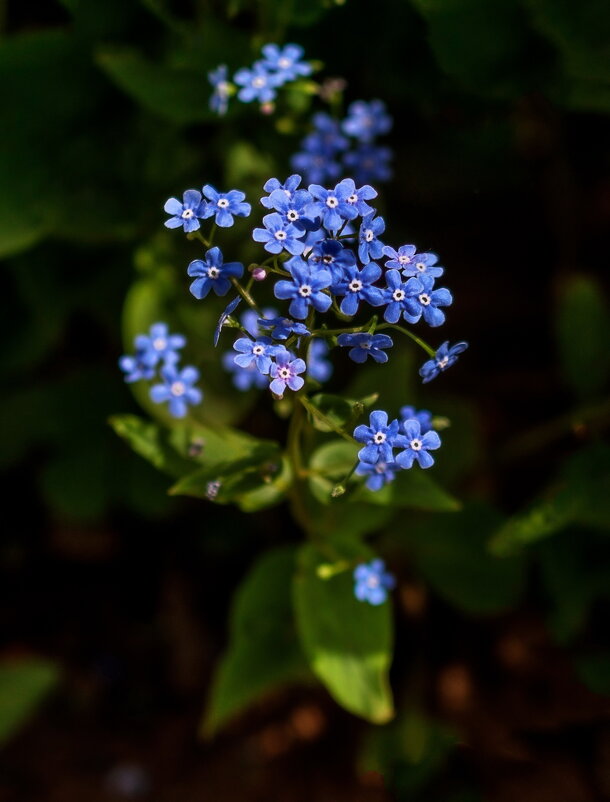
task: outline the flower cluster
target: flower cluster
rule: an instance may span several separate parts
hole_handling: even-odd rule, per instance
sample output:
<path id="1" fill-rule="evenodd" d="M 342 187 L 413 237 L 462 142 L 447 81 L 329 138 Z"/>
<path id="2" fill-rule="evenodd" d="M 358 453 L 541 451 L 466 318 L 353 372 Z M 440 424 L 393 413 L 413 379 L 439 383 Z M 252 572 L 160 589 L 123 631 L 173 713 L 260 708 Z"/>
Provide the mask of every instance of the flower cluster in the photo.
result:
<path id="1" fill-rule="evenodd" d="M 245 194 L 237 190 L 232 190 L 226 193 L 220 193 L 210 185 L 204 185 L 202 192 L 192 189 L 184 191 L 182 201 L 174 197 L 167 200 L 164 206 L 165 212 L 172 216 L 163 224 L 170 229 L 182 227 L 185 233 L 195 232 L 200 229 L 200 219 L 207 219 L 213 217 L 216 224 L 223 229 L 232 226 L 234 222 L 234 216 L 241 217 L 248 217 L 251 211 L 251 204 L 244 202 Z"/>
<path id="2" fill-rule="evenodd" d="M 276 44 L 270 43 L 262 47 L 261 58 L 254 62 L 251 67 L 240 68 L 233 77 L 233 82 L 229 81 L 227 65 L 221 65 L 209 73 L 208 77 L 213 89 L 210 101 L 210 108 L 221 115 L 226 113 L 230 97 L 236 93 L 238 100 L 244 103 L 259 102 L 264 110 L 271 110 L 271 106 L 277 95 L 277 89 L 288 83 L 309 75 L 314 71 L 311 64 L 303 60 L 303 48 L 295 44 L 288 44 L 282 47 Z"/>
<path id="3" fill-rule="evenodd" d="M 156 376 L 158 369 L 161 382 L 150 387 L 150 399 L 157 404 L 167 402 L 171 417 L 182 418 L 187 414 L 188 406 L 200 403 L 203 395 L 200 389 L 194 386 L 199 378 L 199 371 L 191 365 L 180 368 L 178 351 L 186 345 L 185 336 L 178 334 L 170 334 L 166 323 L 159 322 L 152 325 L 148 335 L 137 335 L 134 342 L 135 354 L 122 356 L 119 361 L 119 366 L 125 374 L 125 381 L 131 383 L 142 379 L 151 380 Z"/>
<path id="4" fill-rule="evenodd" d="M 392 128 L 392 119 L 381 100 L 364 101 L 359 100 L 352 103 L 344 120 L 338 121 L 322 111 L 312 117 L 313 130 L 302 140 L 299 151 L 292 158 L 292 168 L 303 174 L 308 182 L 320 183 L 337 180 L 341 175 L 349 174 L 358 184 L 365 184 L 371 181 L 387 181 L 391 176 L 390 162 L 392 155 L 390 148 L 375 144 L 378 136 L 385 134 Z"/>

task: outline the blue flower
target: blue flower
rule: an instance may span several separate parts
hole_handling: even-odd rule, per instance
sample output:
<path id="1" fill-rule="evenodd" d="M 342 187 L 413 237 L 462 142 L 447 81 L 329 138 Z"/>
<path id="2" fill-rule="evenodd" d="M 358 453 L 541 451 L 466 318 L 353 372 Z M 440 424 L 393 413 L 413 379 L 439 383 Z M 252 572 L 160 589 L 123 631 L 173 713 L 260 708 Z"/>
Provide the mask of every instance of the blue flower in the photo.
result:
<path id="1" fill-rule="evenodd" d="M 247 309 L 241 316 L 240 320 L 243 328 L 253 337 L 258 337 L 261 333 L 261 328 L 258 323 L 259 319 L 258 313 L 252 309 Z M 277 310 L 270 308 L 265 308 L 262 310 L 263 318 L 270 320 L 278 316 Z"/>
<path id="2" fill-rule="evenodd" d="M 272 380 L 269 386 L 272 393 L 280 398 L 283 396 L 286 387 L 294 391 L 301 389 L 304 383 L 304 379 L 298 375 L 306 370 L 306 364 L 301 358 L 295 358 L 288 350 L 284 350 L 277 353 L 276 360 L 271 366 L 270 373 Z"/>
<path id="3" fill-rule="evenodd" d="M 293 174 L 287 178 L 283 185 L 277 178 L 272 178 L 268 179 L 263 188 L 267 193 L 269 193 L 267 197 L 262 197 L 260 201 L 262 205 L 269 209 L 274 208 L 271 199 L 271 194 L 276 190 L 281 190 L 288 199 L 292 198 L 294 193 L 300 185 L 302 180 L 301 176 L 297 174 Z"/>
<path id="4" fill-rule="evenodd" d="M 424 434 L 432 429 L 432 413 L 427 410 L 422 410 L 418 411 L 412 406 L 409 405 L 401 407 L 400 411 L 400 416 L 402 423 L 413 418 L 419 422 L 421 429 L 421 433 Z"/>
<path id="5" fill-rule="evenodd" d="M 152 325 L 149 331 L 149 335 L 138 335 L 134 341 L 138 360 L 147 366 L 154 367 L 161 361 L 169 364 L 179 361 L 179 355 L 175 352 L 185 346 L 186 340 L 182 334 L 170 334 L 166 323 L 160 322 Z"/>
<path id="6" fill-rule="evenodd" d="M 409 279 L 409 281 L 418 280 L 422 286 L 422 291 L 409 300 L 408 306 L 410 315 L 415 318 L 412 322 L 417 322 L 423 314 L 424 319 L 430 326 L 435 327 L 442 325 L 445 320 L 445 314 L 437 307 L 450 305 L 452 301 L 451 293 L 445 288 L 433 289 L 435 279 L 427 274 L 423 274 L 417 279 Z"/>
<path id="7" fill-rule="evenodd" d="M 198 299 L 204 299 L 212 288 L 217 296 L 225 296 L 231 287 L 230 278 L 240 278 L 244 271 L 243 264 L 234 262 L 223 264 L 223 255 L 218 247 L 213 247 L 205 253 L 205 261 L 200 259 L 192 261 L 189 265 L 187 271 L 189 276 L 196 277 L 189 287 L 192 294 Z"/>
<path id="8" fill-rule="evenodd" d="M 280 280 L 275 284 L 274 293 L 276 298 L 284 300 L 291 299 L 289 310 L 290 315 L 301 320 L 306 319 L 310 305 L 319 312 L 326 312 L 332 303 L 331 295 L 323 292 L 332 283 L 332 275 L 326 270 L 316 270 L 299 258 L 295 257 L 287 262 L 286 266 L 291 273 L 292 281 L 286 280 Z"/>
<path id="9" fill-rule="evenodd" d="M 375 559 L 367 564 L 364 563 L 357 566 L 354 571 L 353 575 L 355 583 L 354 592 L 355 597 L 360 601 L 365 601 L 376 606 L 385 602 L 389 591 L 395 587 L 395 579 L 390 573 L 385 570 L 385 564 L 383 560 L 379 559 Z"/>
<path id="10" fill-rule="evenodd" d="M 148 380 L 152 379 L 155 374 L 155 368 L 143 362 L 139 353 L 134 356 L 128 355 L 121 356 L 119 360 L 119 368 L 126 374 L 124 378 L 126 383 L 131 383 L 143 379 Z"/>
<path id="11" fill-rule="evenodd" d="M 353 182 L 345 179 L 336 185 L 334 189 L 326 189 L 318 184 L 311 184 L 308 189 L 314 200 L 308 208 L 307 213 L 310 218 L 321 217 L 323 226 L 329 231 L 334 232 L 338 231 L 346 221 L 354 219 L 358 214 L 354 204 L 347 203 L 354 187 Z"/>
<path id="12" fill-rule="evenodd" d="M 341 182 L 349 188 L 349 193 L 346 202 L 355 209 L 356 214 L 350 219 L 354 219 L 357 216 L 365 216 L 374 212 L 374 208 L 367 204 L 366 201 L 377 197 L 378 193 L 372 186 L 366 184 L 357 189 L 353 179 L 347 178 Z"/>
<path id="13" fill-rule="evenodd" d="M 286 224 L 292 224 L 301 231 L 313 230 L 319 228 L 319 221 L 315 222 L 311 217 L 309 210 L 312 198 L 309 192 L 305 190 L 297 190 L 289 197 L 286 195 L 284 190 L 278 189 L 272 192 L 269 198 L 273 208 L 279 212 Z"/>
<path id="14" fill-rule="evenodd" d="M 370 143 L 379 135 L 387 133 L 392 128 L 392 117 L 387 114 L 385 104 L 380 100 L 374 100 L 367 102 L 360 100 L 351 103 L 346 117 L 342 124 L 343 131 L 363 143 Z"/>
<path id="15" fill-rule="evenodd" d="M 286 340 L 292 334 L 299 336 L 306 336 L 310 333 L 304 324 L 292 320 L 286 317 L 277 317 L 268 319 L 258 319 L 258 324 L 260 328 L 266 330 L 271 329 L 271 335 L 274 339 L 281 340 Z"/>
<path id="16" fill-rule="evenodd" d="M 392 177 L 392 172 L 389 166 L 392 156 L 392 150 L 387 147 L 380 147 L 372 145 L 362 145 L 352 151 L 348 151 L 343 158 L 344 164 L 356 182 L 363 184 L 368 182 L 387 181 Z"/>
<path id="17" fill-rule="evenodd" d="M 201 390 L 193 386 L 199 379 L 199 372 L 194 366 L 187 366 L 180 370 L 174 365 L 166 365 L 161 371 L 162 384 L 153 385 L 150 389 L 150 398 L 155 403 L 169 402 L 169 411 L 171 416 L 177 418 L 185 417 L 189 405 L 199 404 L 203 396 Z"/>
<path id="18" fill-rule="evenodd" d="M 231 190 L 226 193 L 220 193 L 210 185 L 203 186 L 203 193 L 210 201 L 207 205 L 204 215 L 205 219 L 215 215 L 215 221 L 218 226 L 224 228 L 231 227 L 234 223 L 233 216 L 242 217 L 248 217 L 251 211 L 251 205 L 244 201 L 246 195 L 242 191 L 236 190 Z"/>
<path id="19" fill-rule="evenodd" d="M 238 92 L 237 96 L 240 101 L 247 103 L 257 100 L 262 104 L 268 103 L 274 100 L 276 96 L 276 87 L 282 82 L 280 77 L 276 74 L 269 73 L 265 67 L 260 61 L 253 65 L 251 69 L 245 68 L 240 69 L 234 76 L 234 82 L 242 87 Z"/>
<path id="20" fill-rule="evenodd" d="M 417 312 L 417 306 L 412 303 L 414 297 L 420 294 L 423 290 L 423 286 L 417 278 L 409 278 L 406 282 L 402 280 L 400 273 L 396 270 L 387 270 L 386 275 L 387 288 L 384 293 L 384 300 L 388 305 L 384 313 L 384 319 L 391 324 L 396 324 L 402 315 L 407 322 L 414 323 L 419 319 Z"/>
<path id="21" fill-rule="evenodd" d="M 383 461 L 379 461 L 374 464 L 360 462 L 355 471 L 356 475 L 368 477 L 365 483 L 366 487 L 371 490 L 376 491 L 380 490 L 384 485 L 394 480 L 397 469 L 396 463 L 387 463 Z"/>
<path id="22" fill-rule="evenodd" d="M 332 239 L 324 239 L 313 246 L 311 253 L 309 257 L 309 261 L 330 272 L 334 283 L 339 281 L 343 278 L 346 269 L 356 265 L 356 257 L 352 250 L 343 246 L 339 241 Z"/>
<path id="23" fill-rule="evenodd" d="M 405 277 L 409 277 L 414 276 L 418 277 L 424 274 L 433 278 L 439 277 L 443 274 L 444 270 L 441 266 L 435 266 L 438 259 L 437 255 L 431 252 L 417 253 L 416 245 L 408 244 L 400 247 L 397 251 L 389 246 L 384 246 L 383 251 L 384 255 L 390 257 L 386 262 L 386 268 L 401 270 Z"/>
<path id="24" fill-rule="evenodd" d="M 173 215 L 163 223 L 168 228 L 173 229 L 182 226 L 184 231 L 188 233 L 196 230 L 200 228 L 200 224 L 198 218 L 205 218 L 207 216 L 207 208 L 208 204 L 202 200 L 202 194 L 197 190 L 191 189 L 184 192 L 182 202 L 174 197 L 168 199 L 164 206 L 164 211 L 168 214 Z"/>
<path id="25" fill-rule="evenodd" d="M 340 125 L 334 118 L 323 112 L 319 112 L 313 115 L 312 122 L 315 130 L 305 138 L 302 144 L 305 150 L 311 152 L 321 152 L 327 155 L 331 155 L 344 150 L 348 147 L 349 143 L 347 139 L 341 134 Z"/>
<path id="26" fill-rule="evenodd" d="M 272 363 L 272 358 L 281 350 L 285 350 L 282 346 L 274 345 L 271 339 L 267 337 L 260 337 L 254 340 L 247 338 L 239 338 L 233 345 L 234 350 L 240 352 L 234 358 L 235 363 L 242 368 L 247 368 L 253 363 L 261 374 L 268 374 Z"/>
<path id="27" fill-rule="evenodd" d="M 377 237 L 385 231 L 385 223 L 382 217 L 374 217 L 375 211 L 363 218 L 359 232 L 359 244 L 358 253 L 361 263 L 366 264 L 373 259 L 379 258 L 382 254 L 384 245 Z"/>
<path id="28" fill-rule="evenodd" d="M 242 299 L 241 296 L 236 296 L 227 306 L 220 316 L 214 332 L 213 342 L 215 347 L 217 346 L 222 329 L 225 323 L 237 306 L 241 303 Z"/>
<path id="29" fill-rule="evenodd" d="M 300 61 L 304 52 L 301 46 L 294 44 L 288 44 L 281 48 L 276 44 L 268 44 L 262 47 L 262 51 L 264 58 L 260 61 L 267 70 L 276 72 L 278 78 L 282 83 L 295 80 L 300 76 L 306 76 L 311 74 L 312 68 L 309 63 Z"/>
<path id="30" fill-rule="evenodd" d="M 359 460 L 368 463 L 375 463 L 380 460 L 389 463 L 394 462 L 392 447 L 399 431 L 399 423 L 397 419 L 388 424 L 388 413 L 379 409 L 370 413 L 370 426 L 360 425 L 355 428 L 353 435 L 357 441 L 366 444 L 358 453 Z"/>
<path id="31" fill-rule="evenodd" d="M 334 159 L 333 155 L 320 150 L 315 150 L 311 149 L 298 152 L 291 157 L 291 167 L 303 173 L 307 182 L 313 182 L 320 183 L 329 180 L 334 180 L 338 178 L 342 171 L 341 165 Z"/>
<path id="32" fill-rule="evenodd" d="M 313 338 L 307 351 L 307 372 L 310 377 L 319 382 L 323 383 L 329 379 L 333 372 L 333 367 L 331 362 L 326 359 L 330 349 L 325 340 Z"/>
<path id="33" fill-rule="evenodd" d="M 233 374 L 232 379 L 234 386 L 239 390 L 244 392 L 252 388 L 261 389 L 267 386 L 268 382 L 268 378 L 259 371 L 254 363 L 250 364 L 247 368 L 242 368 L 234 362 L 235 355 L 233 351 L 229 351 L 222 355 L 222 364 L 226 371 Z"/>
<path id="34" fill-rule="evenodd" d="M 459 342 L 450 347 L 448 341 L 445 341 L 437 350 L 434 358 L 429 360 L 420 368 L 419 373 L 423 379 L 423 383 L 429 382 L 449 367 L 454 364 L 460 354 L 468 348 L 468 343 L 464 342 Z"/>
<path id="35" fill-rule="evenodd" d="M 284 249 L 294 255 L 298 255 L 302 253 L 305 247 L 303 242 L 298 238 L 303 235 L 303 231 L 292 224 L 287 222 L 279 213 L 275 212 L 262 217 L 265 228 L 254 228 L 252 236 L 255 241 L 264 243 L 264 249 L 273 254 L 278 254 Z"/>
<path id="36" fill-rule="evenodd" d="M 422 433 L 420 422 L 414 418 L 402 422 L 402 429 L 404 433 L 395 438 L 395 447 L 405 449 L 396 455 L 395 461 L 402 469 L 410 469 L 416 460 L 423 469 L 431 467 L 434 463 L 434 458 L 427 452 L 437 449 L 442 445 L 438 433 L 432 430 Z"/>
<path id="37" fill-rule="evenodd" d="M 331 290 L 337 295 L 344 297 L 339 308 L 344 315 L 352 316 L 357 313 L 360 301 L 364 300 L 376 307 L 383 303 L 383 292 L 372 284 L 381 277 L 382 270 L 376 263 L 371 262 L 360 271 L 356 266 L 345 268 L 342 279 L 334 284 Z"/>
<path id="38" fill-rule="evenodd" d="M 351 347 L 348 355 L 352 360 L 358 363 L 364 363 L 369 356 L 378 363 L 384 363 L 388 361 L 388 355 L 382 350 L 393 346 L 393 340 L 388 336 L 384 334 L 370 334 L 362 332 L 350 334 L 346 333 L 339 335 L 338 340 L 338 345 L 342 347 Z"/>
<path id="39" fill-rule="evenodd" d="M 210 98 L 209 104 L 212 111 L 216 112 L 220 115 L 224 115 L 227 111 L 231 85 L 228 80 L 228 69 L 226 65 L 219 65 L 216 69 L 208 73 L 208 78 L 214 90 Z"/>

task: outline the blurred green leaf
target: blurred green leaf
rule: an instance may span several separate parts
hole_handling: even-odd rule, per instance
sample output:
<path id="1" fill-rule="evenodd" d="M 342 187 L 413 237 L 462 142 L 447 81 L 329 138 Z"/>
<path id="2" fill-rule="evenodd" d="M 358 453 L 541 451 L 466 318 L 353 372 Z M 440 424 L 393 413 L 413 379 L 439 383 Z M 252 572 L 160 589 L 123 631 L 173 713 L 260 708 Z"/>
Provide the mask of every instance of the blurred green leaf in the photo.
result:
<path id="1" fill-rule="evenodd" d="M 47 660 L 33 658 L 5 659 L 0 662 L 0 744 L 4 744 L 29 718 L 44 698 L 56 684 L 59 678 L 59 671 L 55 664 Z"/>
<path id="2" fill-rule="evenodd" d="M 294 627 L 291 599 L 292 580 L 295 568 L 295 551 L 293 547 L 283 547 L 264 554 L 253 567 L 235 595 L 230 616 L 230 643 L 216 670 L 202 728 L 204 735 L 212 735 L 235 716 L 270 692 L 285 684 L 308 679 L 310 675 Z"/>
<path id="3" fill-rule="evenodd" d="M 317 572 L 318 566 L 329 561 L 312 543 L 301 547 L 297 573 L 294 583 L 294 601 L 298 629 L 303 647 L 313 671 L 325 685 L 335 700 L 349 711 L 377 724 L 386 723 L 393 715 L 393 703 L 388 677 L 392 649 L 391 608 L 388 603 L 375 607 L 355 599 L 352 571 L 346 571 L 325 580 L 320 579 Z M 374 556 L 368 548 L 351 540 L 335 539 L 331 545 L 337 559 L 354 563 L 370 559 Z"/>
<path id="4" fill-rule="evenodd" d="M 187 457 L 188 447 L 186 452 L 180 453 L 177 447 L 176 436 L 177 432 L 165 429 L 158 425 L 133 415 L 117 415 L 110 418 L 109 422 L 117 434 L 122 438 L 139 454 L 160 470 L 176 478 L 187 474 L 193 471 L 194 463 Z M 200 433 L 190 428 L 180 427 L 183 449 L 190 438 L 191 446 L 196 449 L 204 448 L 205 440 Z"/>
<path id="5" fill-rule="evenodd" d="M 318 393 L 307 400 L 313 409 L 308 410 L 313 427 L 322 432 L 339 431 L 343 430 L 350 434 L 357 420 L 377 399 L 376 394 L 357 400 L 342 397 L 325 393 Z"/>
<path id="6" fill-rule="evenodd" d="M 560 357 L 564 378 L 579 397 L 587 398 L 596 394 L 606 386 L 610 373 L 610 349 L 606 346 L 610 340 L 610 311 L 605 301 L 603 288 L 596 279 L 582 275 L 574 275 L 562 281 L 557 311 L 557 333 Z"/>
<path id="7" fill-rule="evenodd" d="M 377 505 L 442 512 L 452 512 L 460 509 L 462 505 L 459 501 L 437 484 L 430 472 L 433 468 L 429 470 L 421 470 L 417 465 L 408 470 L 398 472 L 393 482 L 386 485 L 379 491 L 372 491 L 363 486 L 354 494 L 354 498 L 372 504 Z"/>

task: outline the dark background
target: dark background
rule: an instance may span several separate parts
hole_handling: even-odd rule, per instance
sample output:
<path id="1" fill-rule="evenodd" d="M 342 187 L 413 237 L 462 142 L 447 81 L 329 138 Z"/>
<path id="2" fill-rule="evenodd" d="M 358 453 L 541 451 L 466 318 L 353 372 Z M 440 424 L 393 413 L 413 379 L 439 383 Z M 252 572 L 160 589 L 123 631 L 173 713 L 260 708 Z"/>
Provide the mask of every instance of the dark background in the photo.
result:
<path id="1" fill-rule="evenodd" d="M 491 506 L 500 521 L 550 493 L 566 459 L 595 452 L 577 483 L 583 492 L 610 471 L 603 439 L 608 421 L 608 320 L 605 299 L 610 210 L 610 7 L 597 0 L 428 0 L 330 3 L 174 2 L 151 0 L 67 0 L 0 4 L 0 256 L 3 260 L 1 375 L 3 534 L 0 544 L 2 656 L 11 661 L 49 660 L 59 679 L 35 715 L 26 717 L 0 752 L 0 800 L 196 800 L 386 800 L 601 800 L 610 796 L 610 662 L 607 631 L 610 515 L 604 507 L 594 523 L 571 520 L 520 553 L 523 583 L 489 610 L 486 585 L 471 593 L 491 558 L 483 548 Z M 166 496 L 167 481 L 117 439 L 106 423 L 111 413 L 140 411 L 117 370 L 124 296 L 148 258 L 184 264 L 185 247 L 162 230 L 164 199 L 205 182 L 247 189 L 251 201 L 268 175 L 286 176 L 299 131 L 283 136 L 253 108 L 238 107 L 221 122 L 208 111 L 207 71 L 223 61 L 233 69 L 253 61 L 261 42 L 299 41 L 309 57 L 325 61 L 324 74 L 347 78 L 346 99 L 383 97 L 396 123 L 389 137 L 396 174 L 382 195 L 392 242 L 412 241 L 440 253 L 455 300 L 441 336 L 472 344 L 455 368 L 414 399 L 453 419 L 439 476 L 467 505 L 456 527 L 481 534 L 480 552 L 448 551 L 443 575 L 412 545 L 401 551 L 387 531 L 380 541 L 396 556 L 397 653 L 393 675 L 402 711 L 396 730 L 381 736 L 337 708 L 320 689 L 286 689 L 262 703 L 207 745 L 196 734 L 213 667 L 225 645 L 228 603 L 251 562 L 266 545 L 296 536 L 284 511 L 245 517 L 233 509 Z M 441 537 L 438 515 L 413 519 L 419 538 Z"/>

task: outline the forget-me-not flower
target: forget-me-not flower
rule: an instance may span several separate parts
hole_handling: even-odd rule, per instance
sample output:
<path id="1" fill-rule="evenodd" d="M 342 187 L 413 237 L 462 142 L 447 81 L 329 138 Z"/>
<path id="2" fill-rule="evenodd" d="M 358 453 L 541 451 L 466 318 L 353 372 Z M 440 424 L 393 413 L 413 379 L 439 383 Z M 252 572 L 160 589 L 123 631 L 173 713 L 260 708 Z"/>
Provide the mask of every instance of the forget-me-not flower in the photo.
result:
<path id="1" fill-rule="evenodd" d="M 405 277 L 409 277 L 413 276 L 418 277 L 424 274 L 433 278 L 439 277 L 443 274 L 444 270 L 441 266 L 435 265 L 438 260 L 438 256 L 431 252 L 417 253 L 416 245 L 408 244 L 399 247 L 397 250 L 389 246 L 384 246 L 383 254 L 389 258 L 385 264 L 386 268 L 391 269 L 397 269 L 401 271 Z"/>
<path id="2" fill-rule="evenodd" d="M 354 571 L 353 575 L 355 583 L 354 590 L 355 597 L 360 601 L 365 601 L 375 606 L 382 604 L 387 599 L 388 591 L 395 587 L 395 580 L 393 576 L 385 570 L 385 564 L 383 560 L 379 559 L 374 559 L 368 563 L 364 563 L 357 566 Z"/>
<path id="3" fill-rule="evenodd" d="M 366 264 L 373 259 L 379 258 L 382 254 L 384 245 L 377 237 L 385 231 L 385 223 L 382 217 L 374 217 L 375 211 L 363 218 L 359 232 L 359 242 L 358 253 L 361 263 Z"/>
<path id="4" fill-rule="evenodd" d="M 402 423 L 403 434 L 398 435 L 395 440 L 395 447 L 405 449 L 396 455 L 395 461 L 402 469 L 410 469 L 416 460 L 423 469 L 431 467 L 434 463 L 434 459 L 428 451 L 438 449 L 441 445 L 441 441 L 437 432 L 433 430 L 422 433 L 420 422 L 415 419 L 408 419 Z"/>
<path id="5" fill-rule="evenodd" d="M 421 433 L 424 434 L 432 429 L 432 413 L 427 410 L 416 410 L 416 408 L 410 405 L 406 405 L 400 408 L 400 416 L 402 423 L 413 418 L 419 422 L 421 429 Z"/>
<path id="6" fill-rule="evenodd" d="M 423 378 L 423 383 L 429 382 L 449 367 L 454 364 L 460 354 L 464 352 L 468 347 L 468 343 L 461 341 L 450 347 L 447 340 L 437 350 L 435 356 L 423 364 L 419 371 L 420 376 Z"/>
<path id="7" fill-rule="evenodd" d="M 308 336 L 310 332 L 304 324 L 292 320 L 286 317 L 276 317 L 267 319 L 258 319 L 258 324 L 261 329 L 267 330 L 271 330 L 271 335 L 274 339 L 281 340 L 286 340 L 292 334 L 299 336 Z"/>
<path id="8" fill-rule="evenodd" d="M 284 349 L 276 355 L 276 361 L 271 365 L 270 374 L 272 380 L 269 386 L 272 393 L 281 398 L 286 388 L 296 391 L 300 390 L 304 384 L 304 380 L 299 374 L 303 373 L 306 369 L 306 364 L 302 359 L 296 358 L 288 351 Z"/>
<path id="9" fill-rule="evenodd" d="M 369 102 L 360 100 L 352 102 L 348 108 L 347 116 L 342 124 L 343 131 L 363 143 L 370 143 L 379 135 L 387 133 L 392 128 L 392 118 L 387 113 L 385 103 L 380 100 L 376 99 Z"/>
<path id="10" fill-rule="evenodd" d="M 282 83 L 295 80 L 300 76 L 306 76 L 311 74 L 312 70 L 311 64 L 301 61 L 304 51 L 300 45 L 294 44 L 288 44 L 283 47 L 270 43 L 262 47 L 263 58 L 260 63 L 269 71 L 276 73 L 278 80 Z"/>
<path id="11" fill-rule="evenodd" d="M 321 383 L 327 381 L 333 373 L 333 364 L 326 358 L 330 350 L 328 345 L 324 339 L 315 338 L 312 339 L 307 352 L 307 372 L 310 377 Z"/>
<path id="12" fill-rule="evenodd" d="M 256 365 L 257 370 L 263 374 L 268 374 L 272 363 L 272 358 L 281 350 L 285 350 L 282 346 L 274 345 L 272 340 L 267 337 L 260 337 L 254 340 L 247 338 L 239 338 L 234 344 L 233 349 L 239 352 L 234 358 L 235 363 L 243 368 L 247 368 L 252 364 Z"/>
<path id="13" fill-rule="evenodd" d="M 365 362 L 369 356 L 377 363 L 384 363 L 388 361 L 388 356 L 383 349 L 386 349 L 393 346 L 393 340 L 388 335 L 382 334 L 370 334 L 363 332 L 358 333 L 346 333 L 340 334 L 337 341 L 339 346 L 351 348 L 348 355 L 352 360 L 360 364 Z"/>
<path id="14" fill-rule="evenodd" d="M 397 270 L 388 270 L 385 275 L 387 286 L 384 292 L 384 301 L 387 305 L 384 314 L 384 319 L 391 324 L 396 324 L 402 315 L 407 322 L 414 323 L 418 320 L 418 308 L 412 304 L 413 298 L 423 292 L 423 286 L 417 278 L 410 278 L 405 281 Z"/>
<path id="15" fill-rule="evenodd" d="M 231 190 L 226 193 L 220 193 L 215 188 L 210 185 L 203 186 L 203 193 L 209 201 L 206 207 L 203 217 L 208 218 L 215 215 L 215 221 L 218 226 L 222 228 L 227 228 L 234 224 L 233 216 L 242 217 L 248 217 L 251 211 L 251 205 L 244 201 L 246 194 L 239 190 Z"/>
<path id="16" fill-rule="evenodd" d="M 217 296 L 225 296 L 231 286 L 230 278 L 239 278 L 243 275 L 244 269 L 243 264 L 234 262 L 224 264 L 221 250 L 217 246 L 206 251 L 205 260 L 198 259 L 191 262 L 187 269 L 188 276 L 195 277 L 189 288 L 192 294 L 198 299 L 204 299 L 212 288 Z"/>
<path id="17" fill-rule="evenodd" d="M 304 232 L 295 225 L 289 222 L 276 211 L 263 217 L 264 228 L 257 227 L 252 231 L 252 236 L 255 241 L 264 243 L 264 249 L 273 254 L 279 254 L 283 249 L 296 256 L 304 252 L 304 244 L 300 238 Z"/>
<path id="18" fill-rule="evenodd" d="M 224 115 L 227 111 L 231 85 L 228 79 L 228 69 L 226 65 L 219 65 L 216 69 L 208 72 L 208 78 L 213 88 L 213 92 L 210 98 L 209 104 L 211 109 L 220 115 Z"/>
<path id="19" fill-rule="evenodd" d="M 383 302 L 383 292 L 372 284 L 381 277 L 382 270 L 376 263 L 371 262 L 361 270 L 354 266 L 345 268 L 341 280 L 333 283 L 332 290 L 337 296 L 344 296 L 339 309 L 344 315 L 352 316 L 357 313 L 360 301 L 363 300 L 374 306 L 380 306 Z"/>
<path id="20" fill-rule="evenodd" d="M 292 280 L 281 280 L 276 283 L 274 289 L 275 297 L 284 300 L 291 300 L 289 311 L 290 315 L 303 321 L 307 316 L 310 305 L 319 312 L 326 312 L 332 303 L 331 296 L 323 291 L 330 286 L 332 279 L 330 272 L 313 268 L 297 256 L 285 263 L 291 274 Z"/>
<path id="21" fill-rule="evenodd" d="M 183 192 L 183 202 L 174 197 L 168 199 L 164 206 L 164 211 L 168 214 L 173 215 L 163 223 L 168 228 L 173 229 L 182 226 L 186 234 L 199 229 L 200 225 L 198 218 L 204 218 L 208 216 L 207 211 L 208 204 L 202 200 L 202 194 L 198 190 L 190 189 Z"/>
<path id="22" fill-rule="evenodd" d="M 394 461 L 392 447 L 399 431 L 399 422 L 395 419 L 388 423 L 388 413 L 382 410 L 375 410 L 370 415 L 370 426 L 362 424 L 355 428 L 353 435 L 358 442 L 365 444 L 357 455 L 362 462 L 375 463 L 380 460 L 389 463 Z"/>
<path id="23" fill-rule="evenodd" d="M 421 274 L 418 279 L 408 279 L 410 280 L 419 280 L 422 286 L 422 291 L 417 294 L 410 299 L 408 304 L 410 317 L 416 318 L 410 322 L 417 322 L 422 315 L 425 321 L 432 327 L 437 327 L 443 324 L 445 320 L 445 313 L 438 307 L 451 305 L 452 301 L 451 293 L 445 288 L 433 289 L 435 279 L 429 275 Z"/>
<path id="24" fill-rule="evenodd" d="M 177 418 L 185 417 L 189 405 L 194 405 L 201 402 L 203 395 L 200 389 L 193 385 L 199 380 L 199 372 L 194 366 L 187 366 L 181 369 L 174 365 L 166 365 L 161 370 L 162 384 L 153 385 L 150 389 L 150 397 L 153 402 L 158 403 L 169 402 L 169 411 L 171 416 Z"/>
<path id="25" fill-rule="evenodd" d="M 248 103 L 256 100 L 262 104 L 268 103 L 274 100 L 276 96 L 276 89 L 282 82 L 281 78 L 277 74 L 269 72 L 261 62 L 257 62 L 250 68 L 242 68 L 235 73 L 233 81 L 242 88 L 238 91 L 237 97 L 241 102 Z"/>
<path id="26" fill-rule="evenodd" d="M 281 190 L 289 200 L 293 195 L 300 185 L 302 180 L 301 176 L 297 174 L 293 174 L 287 178 L 283 184 L 276 178 L 269 178 L 262 188 L 269 194 L 259 199 L 262 205 L 270 209 L 274 208 L 271 198 L 272 193 L 276 190 Z"/>

